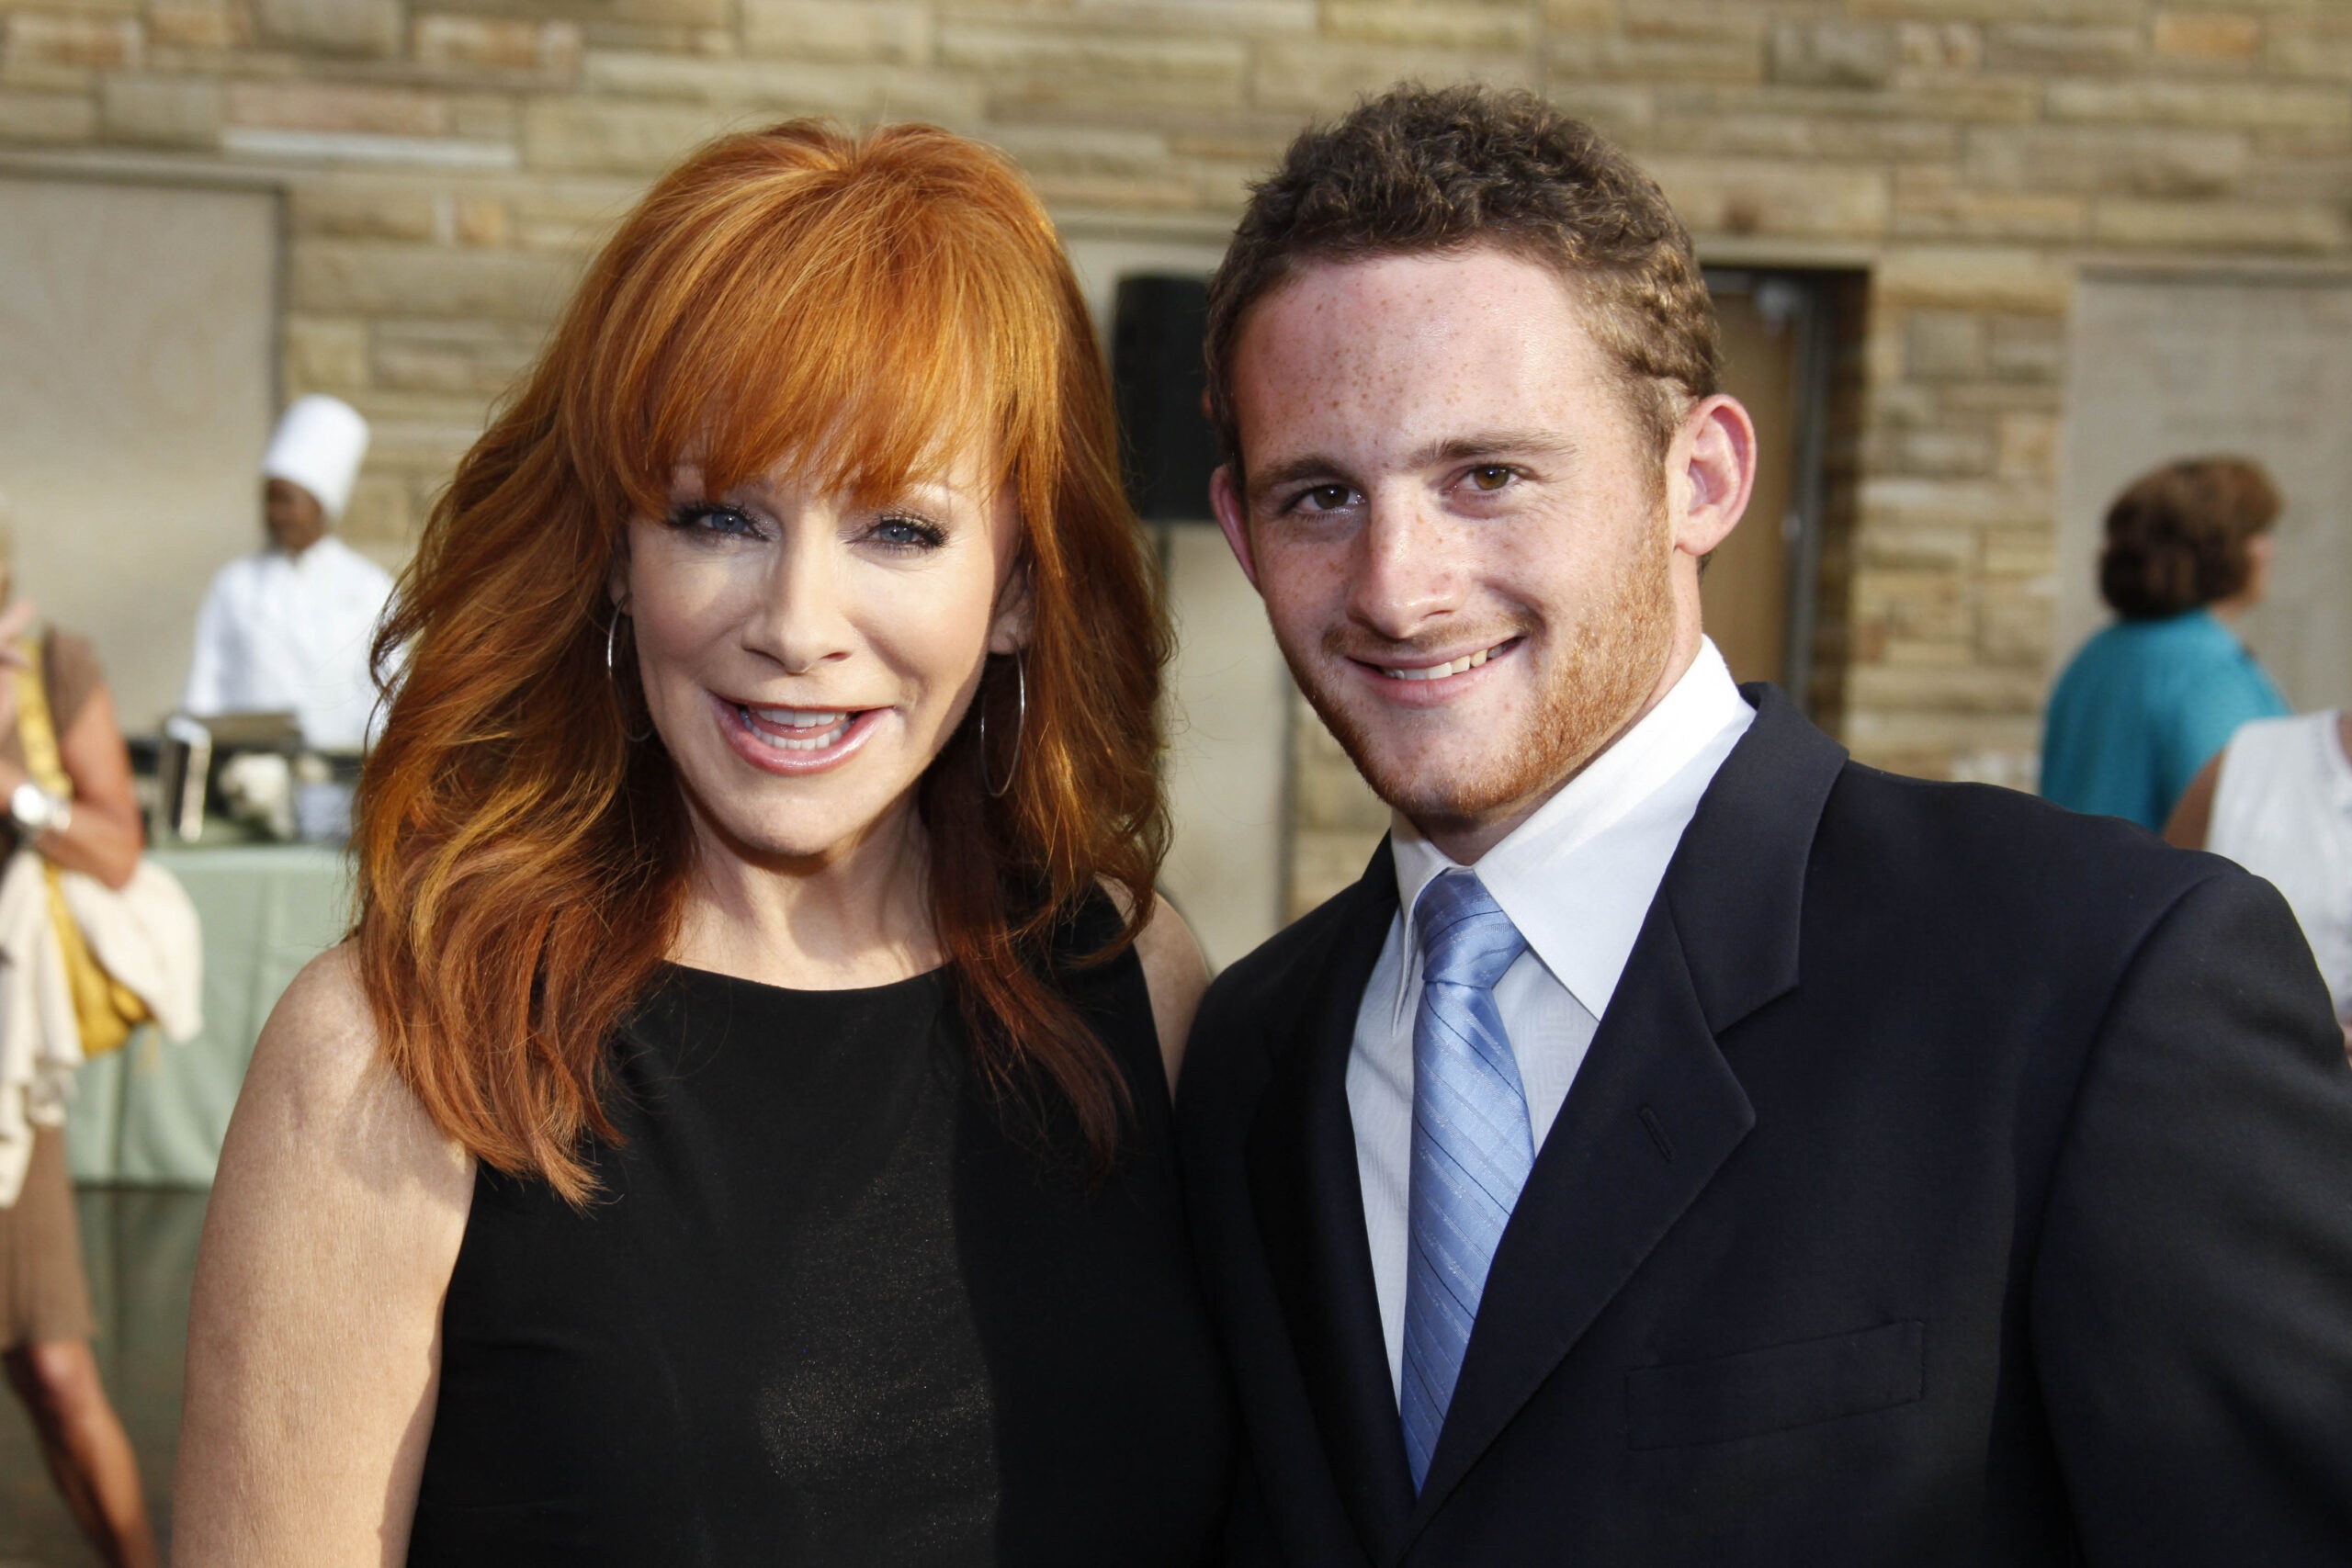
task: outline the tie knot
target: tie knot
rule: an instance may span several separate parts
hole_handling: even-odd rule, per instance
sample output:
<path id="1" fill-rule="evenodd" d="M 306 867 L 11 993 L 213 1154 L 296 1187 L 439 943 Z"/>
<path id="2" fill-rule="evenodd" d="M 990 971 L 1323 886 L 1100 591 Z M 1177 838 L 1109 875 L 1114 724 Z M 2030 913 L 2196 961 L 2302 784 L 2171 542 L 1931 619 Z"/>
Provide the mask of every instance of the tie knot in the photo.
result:
<path id="1" fill-rule="evenodd" d="M 1526 949 L 1526 941 L 1473 872 L 1457 870 L 1443 873 L 1427 886 L 1416 905 L 1416 922 L 1423 961 L 1423 983 L 1449 983 L 1489 990 Z"/>

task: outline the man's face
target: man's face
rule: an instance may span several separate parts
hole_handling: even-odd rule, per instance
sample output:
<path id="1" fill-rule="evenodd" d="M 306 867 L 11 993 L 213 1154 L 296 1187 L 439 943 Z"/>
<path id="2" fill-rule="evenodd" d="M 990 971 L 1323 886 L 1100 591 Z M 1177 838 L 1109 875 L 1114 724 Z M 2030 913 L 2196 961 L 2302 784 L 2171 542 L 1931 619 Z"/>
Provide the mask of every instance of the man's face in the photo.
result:
<path id="1" fill-rule="evenodd" d="M 265 481 L 265 520 L 274 546 L 290 555 L 300 555 L 326 533 L 326 521 L 321 504 L 307 490 L 285 479 L 272 478 Z"/>
<path id="2" fill-rule="evenodd" d="M 1250 310 L 1232 365 L 1247 493 L 1222 469 L 1214 489 L 1221 524 L 1264 599 L 1277 640 L 1301 686 L 1376 792 L 1459 860 L 1483 853 L 1654 704 L 1690 661 L 1698 645 L 1697 559 L 1736 523 L 1752 466 L 1753 433 L 1736 402 L 1712 398 L 1691 410 L 1663 463 L 1569 289 L 1552 270 L 1495 250 L 1312 265 Z"/>

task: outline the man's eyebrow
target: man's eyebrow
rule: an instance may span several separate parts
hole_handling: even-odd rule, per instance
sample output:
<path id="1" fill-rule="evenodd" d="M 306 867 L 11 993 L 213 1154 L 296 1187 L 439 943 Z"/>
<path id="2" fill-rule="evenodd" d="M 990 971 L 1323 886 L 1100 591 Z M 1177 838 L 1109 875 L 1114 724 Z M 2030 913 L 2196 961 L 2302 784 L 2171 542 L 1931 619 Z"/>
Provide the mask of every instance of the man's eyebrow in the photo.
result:
<path id="1" fill-rule="evenodd" d="M 1310 453 L 1262 468 L 1251 468 L 1247 482 L 1248 498 L 1254 503 L 1261 501 L 1272 491 L 1309 479 L 1343 479 L 1340 463 L 1327 455 Z"/>
<path id="2" fill-rule="evenodd" d="M 1415 450 L 1406 458 L 1406 466 L 1414 470 L 1446 463 L 1508 455 L 1572 457 L 1577 449 L 1575 441 L 1558 433 L 1534 430 L 1496 430 L 1444 437 Z"/>

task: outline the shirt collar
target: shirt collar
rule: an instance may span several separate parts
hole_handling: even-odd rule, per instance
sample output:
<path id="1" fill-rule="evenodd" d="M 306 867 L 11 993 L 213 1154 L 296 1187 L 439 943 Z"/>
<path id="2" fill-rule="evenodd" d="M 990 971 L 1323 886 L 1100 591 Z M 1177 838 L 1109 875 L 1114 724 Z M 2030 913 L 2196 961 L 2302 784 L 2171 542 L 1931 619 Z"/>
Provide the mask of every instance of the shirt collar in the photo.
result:
<path id="1" fill-rule="evenodd" d="M 1712 640 L 1703 638 L 1697 657 L 1656 706 L 1476 863 L 1480 880 L 1546 967 L 1596 1019 L 1603 1013 L 1684 828 L 1713 773 L 1755 717 Z M 1417 998 L 1420 970 L 1413 908 L 1430 881 L 1458 865 L 1399 813 L 1393 816 L 1392 844 L 1404 938 L 1395 1021 L 1399 1028 Z"/>

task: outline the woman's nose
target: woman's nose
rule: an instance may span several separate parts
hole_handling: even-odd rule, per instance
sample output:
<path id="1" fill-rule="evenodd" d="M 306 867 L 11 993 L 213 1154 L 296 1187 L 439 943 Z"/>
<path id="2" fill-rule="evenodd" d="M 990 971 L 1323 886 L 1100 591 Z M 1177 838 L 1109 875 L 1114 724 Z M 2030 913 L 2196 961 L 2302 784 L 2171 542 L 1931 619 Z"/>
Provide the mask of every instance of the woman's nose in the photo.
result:
<path id="1" fill-rule="evenodd" d="M 826 662 L 846 657 L 854 644 L 854 626 L 835 551 L 827 547 L 833 533 L 830 524 L 798 519 L 786 527 L 784 544 L 775 554 L 757 606 L 746 624 L 746 645 L 772 658 L 789 673 L 805 673 Z"/>

